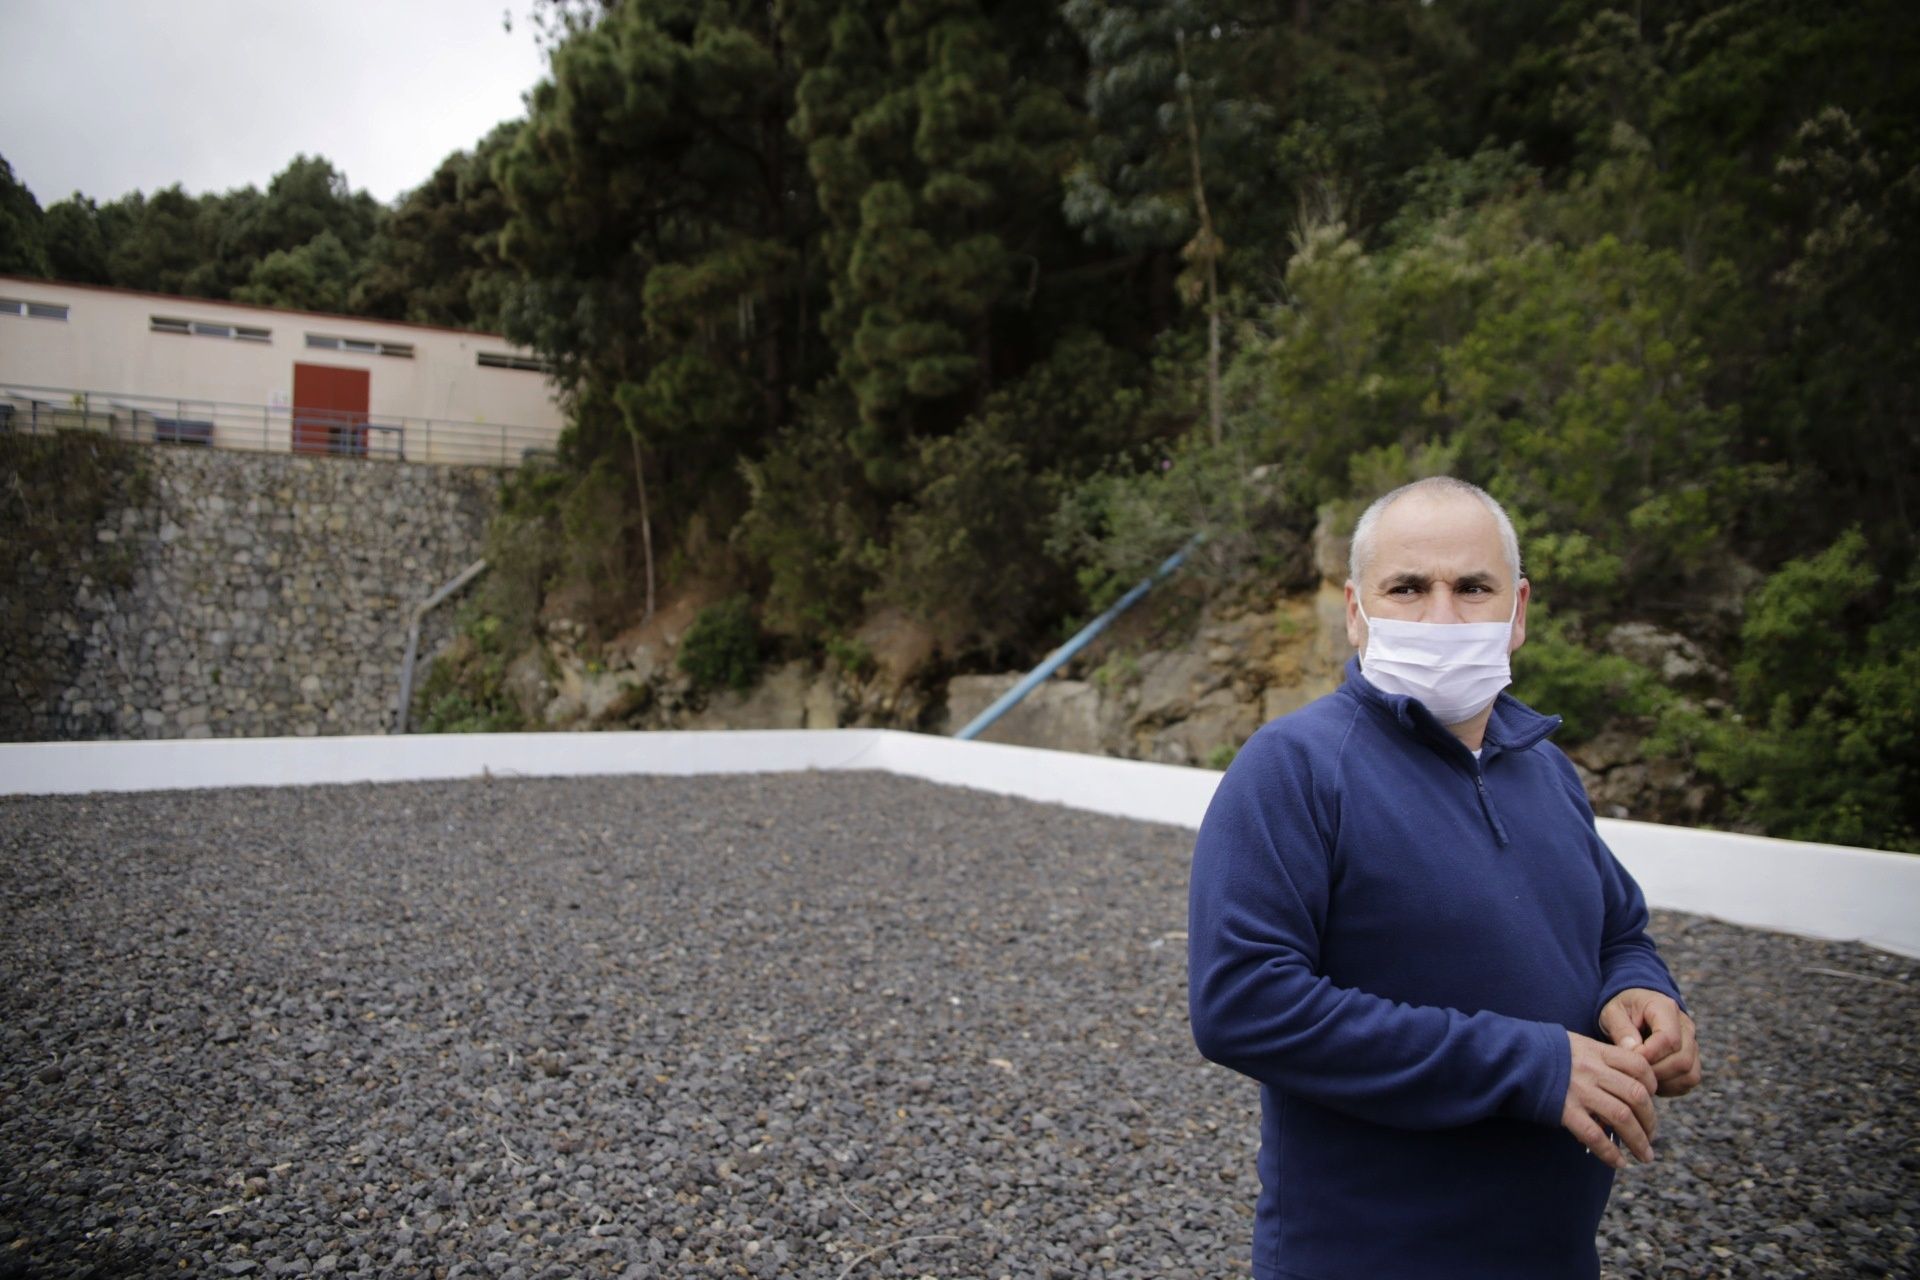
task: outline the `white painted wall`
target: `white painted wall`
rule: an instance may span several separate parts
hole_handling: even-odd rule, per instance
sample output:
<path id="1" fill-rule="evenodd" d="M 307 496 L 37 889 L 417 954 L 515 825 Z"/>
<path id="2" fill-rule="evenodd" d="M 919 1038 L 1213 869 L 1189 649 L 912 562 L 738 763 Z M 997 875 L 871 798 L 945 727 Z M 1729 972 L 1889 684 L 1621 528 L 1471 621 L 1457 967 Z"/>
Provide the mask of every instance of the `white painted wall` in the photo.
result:
<path id="1" fill-rule="evenodd" d="M 0 744 L 0 794 L 49 794 L 447 779 L 480 776 L 675 775 L 873 769 L 1135 819 L 1196 829 L 1220 776 L 1211 771 L 881 730 L 665 732 Z M 1601 820 L 1600 831 L 1642 886 L 1653 905 L 1811 937 L 1862 941 L 1902 954 L 1920 957 L 1920 857 L 1641 823 Z"/>
<path id="2" fill-rule="evenodd" d="M 291 404 L 295 362 L 369 370 L 369 415 L 374 419 L 415 419 L 525 427 L 550 448 L 564 425 L 550 382 L 539 372 L 483 367 L 476 362 L 480 352 L 531 355 L 496 335 L 4 276 L 0 276 L 0 298 L 67 306 L 66 321 L 0 313 L 0 393 L 10 386 L 46 387 L 187 401 L 261 407 Z M 152 316 L 269 329 L 267 343 L 151 331 Z M 486 456 L 462 457 L 465 433 L 446 429 L 431 452 L 424 431 L 409 432 L 408 457 L 415 461 L 486 462 Z M 412 359 L 307 347 L 308 334 L 412 345 Z M 264 448 L 287 449 L 287 418 L 263 415 Z M 238 447 L 256 447 L 251 422 L 236 421 L 232 430 L 248 434 Z"/>

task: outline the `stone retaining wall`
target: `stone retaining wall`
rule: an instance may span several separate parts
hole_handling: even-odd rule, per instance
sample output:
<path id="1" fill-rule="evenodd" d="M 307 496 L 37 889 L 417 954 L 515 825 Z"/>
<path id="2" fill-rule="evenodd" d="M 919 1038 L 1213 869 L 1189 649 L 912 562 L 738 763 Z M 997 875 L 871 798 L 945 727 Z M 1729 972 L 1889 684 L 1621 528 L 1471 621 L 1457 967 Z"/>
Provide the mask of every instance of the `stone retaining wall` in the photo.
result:
<path id="1" fill-rule="evenodd" d="M 487 471 L 148 446 L 125 463 L 142 473 L 140 483 L 118 485 L 93 529 L 89 554 L 35 555 L 12 566 L 9 609 L 40 606 L 40 615 L 8 629 L 7 678 L 0 680 L 0 736 L 17 741 L 382 733 L 391 729 L 407 625 L 413 606 L 483 553 L 486 526 L 497 504 L 498 474 Z M 423 658 L 451 626 L 451 605 L 430 617 Z M 113 582 L 98 577 L 101 547 L 113 550 Z"/>

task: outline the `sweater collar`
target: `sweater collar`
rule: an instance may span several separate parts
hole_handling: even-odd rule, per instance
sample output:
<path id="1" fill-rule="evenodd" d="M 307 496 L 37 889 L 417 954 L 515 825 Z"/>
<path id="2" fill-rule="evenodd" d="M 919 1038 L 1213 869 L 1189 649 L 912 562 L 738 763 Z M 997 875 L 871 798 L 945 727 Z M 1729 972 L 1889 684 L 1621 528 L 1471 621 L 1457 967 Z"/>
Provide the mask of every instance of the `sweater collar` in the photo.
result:
<path id="1" fill-rule="evenodd" d="M 1440 738 L 1466 752 L 1465 746 L 1414 697 L 1383 692 L 1365 678 L 1357 656 L 1348 659 L 1340 692 L 1385 715 L 1405 731 L 1417 737 Z M 1556 715 L 1542 715 L 1504 691 L 1498 695 L 1484 735 L 1483 748 L 1497 748 L 1501 753 L 1531 749 L 1560 727 L 1563 719 Z"/>

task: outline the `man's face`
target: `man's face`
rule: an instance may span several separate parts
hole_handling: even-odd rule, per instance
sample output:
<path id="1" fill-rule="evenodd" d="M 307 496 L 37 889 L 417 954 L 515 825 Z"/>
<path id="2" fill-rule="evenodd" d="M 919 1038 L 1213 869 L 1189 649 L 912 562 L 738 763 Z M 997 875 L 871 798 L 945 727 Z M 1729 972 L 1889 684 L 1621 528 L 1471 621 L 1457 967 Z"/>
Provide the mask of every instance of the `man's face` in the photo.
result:
<path id="1" fill-rule="evenodd" d="M 1380 514 L 1370 561 L 1360 567 L 1363 581 L 1346 583 L 1347 634 L 1355 648 L 1364 652 L 1366 631 L 1361 609 L 1370 617 L 1437 623 L 1502 622 L 1514 617 L 1509 653 L 1524 642 L 1526 607 L 1531 588 L 1524 579 L 1514 584 L 1494 516 L 1472 495 L 1415 493 L 1399 499 Z"/>

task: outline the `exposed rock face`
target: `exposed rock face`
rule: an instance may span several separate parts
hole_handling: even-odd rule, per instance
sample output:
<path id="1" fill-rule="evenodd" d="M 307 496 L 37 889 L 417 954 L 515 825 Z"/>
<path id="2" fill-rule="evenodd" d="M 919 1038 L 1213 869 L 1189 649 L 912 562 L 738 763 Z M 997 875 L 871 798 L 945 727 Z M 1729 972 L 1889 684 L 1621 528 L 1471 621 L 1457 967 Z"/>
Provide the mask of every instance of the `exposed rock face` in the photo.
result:
<path id="1" fill-rule="evenodd" d="M 1608 649 L 1656 673 L 1669 685 L 1681 685 L 1707 678 L 1718 684 L 1718 674 L 1702 648 L 1688 637 L 1641 622 L 1630 622 L 1615 626 L 1607 634 L 1605 644 Z"/>
<path id="2" fill-rule="evenodd" d="M 1232 647 L 1221 644 L 1208 647 L 1221 650 L 1218 654 L 1203 653 L 1199 649 L 1146 653 L 1138 661 L 1140 677 L 1130 702 L 1132 723 L 1151 730 L 1185 719 L 1200 701 L 1223 686 L 1228 681 Z"/>
<path id="3" fill-rule="evenodd" d="M 414 606 L 483 553 L 486 525 L 497 504 L 498 477 L 490 471 L 366 462 L 356 460 L 152 447 L 139 455 L 152 480 L 137 501 L 118 504 L 93 533 L 97 542 L 122 548 L 131 565 L 122 585 L 60 580 L 68 565 L 23 566 L 36 592 L 61 595 L 72 605 L 41 619 L 33 655 L 3 654 L 8 670 L 58 670 L 51 688 L 0 687 L 0 736 L 26 740 L 121 739 L 385 733 L 392 725 L 406 632 Z M 452 607 L 430 615 L 419 653 L 431 655 L 452 629 Z M 57 664 L 22 661 L 57 654 Z"/>
<path id="4" fill-rule="evenodd" d="M 1085 680 L 1051 679 L 1042 683 L 979 736 L 982 741 L 1045 746 L 1056 749 L 1092 754 L 1103 753 L 1114 731 L 1117 707 L 1095 684 Z M 957 732 L 1022 679 L 1019 673 L 956 676 L 947 683 L 947 733 Z"/>
<path id="5" fill-rule="evenodd" d="M 557 638 L 551 633 L 566 630 L 565 624 L 547 624 L 543 641 L 509 665 L 505 687 L 530 723 L 566 730 L 626 729 L 683 730 L 835 728 L 850 724 L 859 713 L 864 687 L 844 674 L 803 661 L 793 661 L 766 670 L 757 684 L 744 693 L 731 690 L 697 691 L 688 677 L 675 666 L 678 637 L 670 633 L 610 646 L 597 659 L 583 659 L 568 638 Z"/>
<path id="6" fill-rule="evenodd" d="M 813 679 L 808 663 L 791 662 L 767 672 L 756 686 L 744 694 L 728 690 L 711 695 L 704 709 L 686 718 L 680 726 L 687 729 L 798 729 L 807 727 L 809 694 Z"/>
<path id="7" fill-rule="evenodd" d="M 1190 638 L 1179 647 L 1107 653 L 1097 645 L 1081 662 L 1079 675 L 1060 674 L 1040 685 L 982 735 L 984 740 L 1193 765 L 1219 764 L 1264 723 L 1336 688 L 1347 653 L 1343 609 L 1328 607 L 1322 595 L 1221 601 L 1202 613 Z M 1021 679 L 1020 673 L 958 676 L 947 683 L 947 713 L 941 731 L 955 732 Z M 1341 592 L 1333 587 L 1332 600 L 1338 606 Z"/>
<path id="8" fill-rule="evenodd" d="M 529 648 L 508 665 L 503 680 L 503 689 L 528 722 L 539 722 L 546 708 L 555 699 L 557 692 L 554 681 L 548 674 L 541 649 L 537 646 Z"/>
<path id="9" fill-rule="evenodd" d="M 1316 537 L 1316 562 L 1324 575 L 1309 591 L 1258 590 L 1215 599 L 1180 633 L 1144 642 L 1105 636 L 984 731 L 982 741 L 1218 768 L 1262 725 L 1335 690 L 1352 650 L 1346 631 L 1346 540 Z M 556 727 L 674 729 L 888 727 L 954 734 L 1015 685 L 1024 672 L 940 676 L 937 648 L 930 633 L 902 615 L 883 612 L 856 633 L 868 657 L 858 673 L 799 661 L 770 670 L 752 692 L 697 694 L 674 664 L 676 632 L 665 628 L 648 640 L 615 643 L 601 657 L 611 669 L 589 676 L 566 622 L 551 620 L 544 664 L 518 661 L 507 672 L 508 689 L 535 691 L 545 698 L 534 719 Z M 1639 729 L 1619 725 L 1568 749 L 1598 814 L 1695 823 L 1707 816 L 1714 794 L 1673 760 L 1645 760 Z M 1694 640 L 1647 624 L 1618 625 L 1606 638 L 1607 647 L 1649 668 L 1690 697 L 1709 699 L 1723 693 L 1728 679 Z"/>

